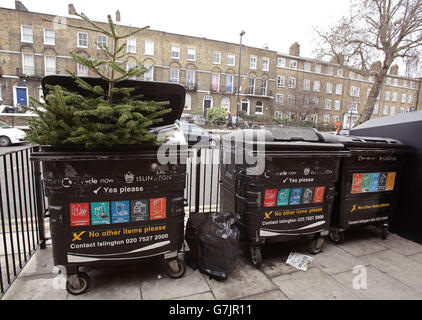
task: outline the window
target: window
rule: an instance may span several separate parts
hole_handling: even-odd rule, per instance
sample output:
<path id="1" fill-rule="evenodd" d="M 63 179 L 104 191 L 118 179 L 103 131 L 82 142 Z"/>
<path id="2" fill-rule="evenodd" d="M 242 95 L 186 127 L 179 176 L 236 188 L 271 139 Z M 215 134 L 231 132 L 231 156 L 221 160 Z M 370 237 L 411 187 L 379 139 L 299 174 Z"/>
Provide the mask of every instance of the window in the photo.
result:
<path id="1" fill-rule="evenodd" d="M 226 75 L 226 90 L 228 93 L 232 93 L 233 91 L 234 76 L 232 75 Z"/>
<path id="2" fill-rule="evenodd" d="M 320 81 L 316 80 L 314 82 L 313 91 L 318 91 L 319 93 L 320 89 Z"/>
<path id="3" fill-rule="evenodd" d="M 275 118 L 278 119 L 282 119 L 282 112 L 280 111 L 275 111 Z"/>
<path id="4" fill-rule="evenodd" d="M 386 91 L 385 94 L 385 100 L 388 101 L 390 100 L 390 91 Z"/>
<path id="5" fill-rule="evenodd" d="M 288 95 L 288 100 L 287 102 L 289 106 L 294 106 L 295 104 L 295 96 L 293 95 Z"/>
<path id="6" fill-rule="evenodd" d="M 324 123 L 326 124 L 330 122 L 330 115 L 324 115 L 323 120 Z"/>
<path id="7" fill-rule="evenodd" d="M 289 68 L 293 69 L 297 69 L 297 61 L 295 60 L 290 60 Z"/>
<path id="8" fill-rule="evenodd" d="M 312 114 L 310 119 L 311 119 L 312 122 L 317 123 L 318 117 L 316 114 Z"/>
<path id="9" fill-rule="evenodd" d="M 195 81 L 195 70 L 191 69 L 187 69 L 186 72 L 186 83 L 187 87 L 192 88 L 194 87 Z"/>
<path id="10" fill-rule="evenodd" d="M 328 75 L 333 75 L 334 74 L 334 70 L 333 67 L 328 67 L 327 72 Z"/>
<path id="11" fill-rule="evenodd" d="M 249 111 L 250 103 L 248 99 L 244 98 L 243 100 L 242 98 L 241 106 L 241 110 L 247 113 L 248 115 L 249 113 Z"/>
<path id="12" fill-rule="evenodd" d="M 216 92 L 219 92 L 220 82 L 220 74 L 218 73 L 212 73 L 211 89 Z"/>
<path id="13" fill-rule="evenodd" d="M 255 88 L 255 80 L 254 78 L 250 78 L 249 81 L 249 94 L 254 94 L 255 90 L 254 92 Z"/>
<path id="14" fill-rule="evenodd" d="M 213 64 L 221 64 L 221 52 L 217 51 L 214 51 L 213 54 Z"/>
<path id="15" fill-rule="evenodd" d="M 394 115 L 395 113 L 395 106 L 391 106 L 390 113 L 390 115 Z"/>
<path id="16" fill-rule="evenodd" d="M 415 89 L 415 82 L 411 81 L 410 83 L 410 87 L 411 89 Z"/>
<path id="17" fill-rule="evenodd" d="M 303 84 L 303 90 L 310 90 L 311 85 L 311 81 L 308 79 L 304 79 Z"/>
<path id="18" fill-rule="evenodd" d="M 337 72 L 337 76 L 338 76 L 342 77 L 343 75 L 343 69 L 338 69 Z"/>
<path id="19" fill-rule="evenodd" d="M 178 83 L 179 81 L 179 69 L 175 68 L 170 68 L 170 77 L 169 81 L 172 82 Z"/>
<path id="20" fill-rule="evenodd" d="M 144 45 L 145 43 L 145 53 L 144 51 L 145 55 L 155 56 L 154 55 L 154 49 L 155 51 L 154 45 L 154 41 L 149 40 L 145 40 Z"/>
<path id="21" fill-rule="evenodd" d="M 44 44 L 47 45 L 55 45 L 55 33 L 54 29 L 44 29 Z"/>
<path id="22" fill-rule="evenodd" d="M 190 61 L 195 61 L 196 59 L 196 49 L 194 48 L 187 48 L 187 60 Z"/>
<path id="23" fill-rule="evenodd" d="M 406 88 L 407 88 L 408 84 L 407 80 L 403 80 L 403 87 Z"/>
<path id="24" fill-rule="evenodd" d="M 223 97 L 221 100 L 221 107 L 223 107 L 228 113 L 230 110 L 230 99 L 227 97 Z"/>
<path id="25" fill-rule="evenodd" d="M 172 45 L 171 48 L 171 58 L 174 59 L 179 59 L 180 57 L 180 46 L 174 45 Z"/>
<path id="26" fill-rule="evenodd" d="M 383 114 L 384 115 L 388 115 L 388 106 L 384 106 L 383 109 L 382 115 Z"/>
<path id="27" fill-rule="evenodd" d="M 285 87 L 285 77 L 283 76 L 278 76 L 277 79 L 277 87 Z"/>
<path id="28" fill-rule="evenodd" d="M 23 73 L 26 75 L 33 75 L 35 74 L 34 59 L 34 54 L 23 54 Z"/>
<path id="29" fill-rule="evenodd" d="M 358 109 L 359 103 L 353 102 L 351 102 L 349 106 L 349 112 L 356 113 L 358 113 Z"/>
<path id="30" fill-rule="evenodd" d="M 256 109 L 255 113 L 258 114 L 263 114 L 263 105 L 262 101 L 258 101 L 256 104 Z"/>
<path id="31" fill-rule="evenodd" d="M 256 63 L 257 65 L 257 58 L 255 56 L 251 56 L 250 59 L 250 69 L 255 69 L 257 68 Z"/>
<path id="32" fill-rule="evenodd" d="M 374 105 L 373 112 L 374 115 L 378 115 L 379 113 L 379 105 L 375 104 L 377 105 Z"/>
<path id="33" fill-rule="evenodd" d="M 401 102 L 404 103 L 406 103 L 407 97 L 408 96 L 404 93 L 403 93 L 401 98 Z"/>
<path id="34" fill-rule="evenodd" d="M 387 85 L 391 85 L 391 83 L 392 79 L 389 77 L 386 78 L 386 83 Z"/>
<path id="35" fill-rule="evenodd" d="M 289 77 L 289 88 L 296 88 L 296 78 L 294 77 Z"/>
<path id="36" fill-rule="evenodd" d="M 404 107 L 400 107 L 400 111 L 398 112 L 403 113 L 405 112 L 405 108 Z"/>
<path id="37" fill-rule="evenodd" d="M 319 104 L 319 98 L 317 97 L 315 97 L 312 99 L 312 103 L 314 107 L 317 107 Z"/>
<path id="38" fill-rule="evenodd" d="M 354 79 L 355 77 L 355 73 L 350 71 L 349 73 L 349 77 L 350 79 Z"/>
<path id="39" fill-rule="evenodd" d="M 77 75 L 83 77 L 87 77 L 88 75 L 88 67 L 84 65 L 77 63 Z"/>
<path id="40" fill-rule="evenodd" d="M 2 88 L 0 85 L 0 101 L 2 101 Z"/>
<path id="41" fill-rule="evenodd" d="M 153 74 L 154 76 L 154 66 L 147 64 L 143 65 L 150 70 L 148 70 L 148 71 L 143 74 L 144 80 L 147 81 L 153 81 L 154 79 Z"/>
<path id="42" fill-rule="evenodd" d="M 332 100 L 330 99 L 326 99 L 325 102 L 325 109 L 327 110 L 331 110 L 332 102 Z"/>
<path id="43" fill-rule="evenodd" d="M 351 85 L 350 92 L 350 96 L 355 97 L 359 97 L 360 95 L 360 87 L 352 86 Z"/>
<path id="44" fill-rule="evenodd" d="M 286 67 L 286 59 L 284 58 L 278 58 L 277 62 L 277 66 L 280 67 Z"/>
<path id="45" fill-rule="evenodd" d="M 192 104 L 191 100 L 191 96 L 188 94 L 186 94 L 185 99 L 185 106 L 184 110 L 191 110 L 191 104 Z"/>
<path id="46" fill-rule="evenodd" d="M 310 73 L 311 69 L 311 63 L 307 62 L 305 62 L 304 65 L 304 69 L 305 71 L 309 71 Z"/>
<path id="47" fill-rule="evenodd" d="M 276 97 L 276 103 L 279 104 L 284 104 L 284 94 L 277 94 Z"/>
<path id="48" fill-rule="evenodd" d="M 317 73 L 321 73 L 321 65 L 319 64 L 315 64 L 314 71 Z"/>
<path id="49" fill-rule="evenodd" d="M 392 100 L 393 102 L 397 102 L 398 100 L 398 93 L 397 92 L 393 92 L 392 96 Z"/>
<path id="50" fill-rule="evenodd" d="M 367 91 L 367 97 L 369 97 L 371 89 L 372 88 L 368 88 Z"/>
<path id="51" fill-rule="evenodd" d="M 394 80 L 394 86 L 398 86 L 398 80 L 396 77 Z"/>
<path id="52" fill-rule="evenodd" d="M 269 60 L 268 58 L 264 58 L 262 61 L 262 71 L 269 71 Z"/>
<path id="53" fill-rule="evenodd" d="M 127 51 L 128 53 L 132 53 L 135 54 L 136 52 L 136 48 L 137 44 L 136 43 L 136 39 L 132 39 L 131 38 L 127 39 Z"/>
<path id="54" fill-rule="evenodd" d="M 413 103 L 414 97 L 413 95 L 409 95 L 408 98 L 408 103 L 411 104 Z"/>
<path id="55" fill-rule="evenodd" d="M 333 93 L 333 84 L 329 82 L 327 82 L 326 87 L 326 93 Z"/>
<path id="56" fill-rule="evenodd" d="M 24 42 L 33 43 L 33 28 L 32 26 L 28 26 L 22 25 L 21 28 L 21 42 Z"/>
<path id="57" fill-rule="evenodd" d="M 77 35 L 77 47 L 82 48 L 88 48 L 88 34 L 86 33 L 78 32 Z"/>
<path id="58" fill-rule="evenodd" d="M 126 67 L 126 71 L 130 71 L 131 69 L 135 68 L 137 64 L 134 62 L 127 62 Z M 136 76 L 134 76 L 129 79 L 131 79 L 135 80 L 136 78 Z"/>
<path id="59" fill-rule="evenodd" d="M 45 56 L 45 75 L 55 75 L 56 73 L 56 57 L 54 56 Z"/>
<path id="60" fill-rule="evenodd" d="M 335 100 L 334 109 L 334 110 L 338 111 L 341 110 L 341 101 L 339 100 Z"/>
<path id="61" fill-rule="evenodd" d="M 97 49 L 101 49 L 106 47 L 107 45 L 107 36 L 103 35 L 98 35 L 97 38 Z"/>
<path id="62" fill-rule="evenodd" d="M 363 80 L 363 76 L 361 74 L 357 74 L 357 80 Z"/>
<path id="63" fill-rule="evenodd" d="M 335 125 L 338 121 L 339 123 L 339 116 L 332 116 L 332 121 Z"/>
<path id="64" fill-rule="evenodd" d="M 261 82 L 261 95 L 266 96 L 267 94 L 267 90 L 268 80 L 262 79 Z"/>
<path id="65" fill-rule="evenodd" d="M 235 66 L 235 54 L 231 53 L 228 53 L 227 58 L 227 65 L 230 66 Z"/>

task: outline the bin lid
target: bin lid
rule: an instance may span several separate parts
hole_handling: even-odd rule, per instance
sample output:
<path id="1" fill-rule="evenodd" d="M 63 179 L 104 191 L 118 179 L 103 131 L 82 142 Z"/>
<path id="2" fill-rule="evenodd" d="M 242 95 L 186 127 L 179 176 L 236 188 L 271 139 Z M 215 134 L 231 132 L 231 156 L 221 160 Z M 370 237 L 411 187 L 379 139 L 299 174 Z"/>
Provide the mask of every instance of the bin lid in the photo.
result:
<path id="1" fill-rule="evenodd" d="M 241 141 L 247 144 L 252 144 L 265 143 L 267 149 L 282 150 L 322 150 L 333 149 L 340 150 L 344 148 L 344 146 L 338 139 L 329 137 L 332 135 L 325 135 L 320 133 L 312 127 L 273 126 L 261 126 L 261 129 L 251 129 L 237 130 L 232 133 L 223 136 L 223 140 L 228 141 Z"/>
<path id="2" fill-rule="evenodd" d="M 375 148 L 404 148 L 405 146 L 398 140 L 389 138 L 375 137 L 350 136 L 343 136 L 339 135 L 335 137 L 337 137 L 340 143 L 341 143 L 346 147 L 352 147 Z"/>
<path id="3" fill-rule="evenodd" d="M 186 90 L 182 85 L 173 83 L 150 81 L 126 80 L 116 84 L 116 88 L 124 88 L 126 87 L 135 88 L 133 95 L 144 95 L 145 100 L 162 101 L 169 101 L 169 106 L 172 111 L 162 116 L 163 120 L 159 125 L 163 126 L 171 124 L 180 119 L 184 109 Z M 41 81 L 44 97 L 48 94 L 49 88 L 48 90 L 47 85 L 60 85 L 66 89 L 84 94 L 84 89 L 80 88 L 71 76 L 57 75 L 52 76 L 46 76 Z M 92 86 L 100 86 L 106 90 L 108 90 L 108 82 L 100 78 L 90 77 L 82 77 L 80 78 Z"/>

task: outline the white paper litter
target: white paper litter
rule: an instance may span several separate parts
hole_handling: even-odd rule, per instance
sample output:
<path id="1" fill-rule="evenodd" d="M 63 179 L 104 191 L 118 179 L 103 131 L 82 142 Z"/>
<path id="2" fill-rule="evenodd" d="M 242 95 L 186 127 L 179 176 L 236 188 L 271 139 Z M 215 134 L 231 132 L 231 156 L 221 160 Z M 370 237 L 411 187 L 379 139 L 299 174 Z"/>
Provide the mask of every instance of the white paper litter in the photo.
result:
<path id="1" fill-rule="evenodd" d="M 299 253 L 291 252 L 286 262 L 286 264 L 290 265 L 298 269 L 306 272 L 310 264 L 313 260 L 313 257 L 305 255 Z"/>

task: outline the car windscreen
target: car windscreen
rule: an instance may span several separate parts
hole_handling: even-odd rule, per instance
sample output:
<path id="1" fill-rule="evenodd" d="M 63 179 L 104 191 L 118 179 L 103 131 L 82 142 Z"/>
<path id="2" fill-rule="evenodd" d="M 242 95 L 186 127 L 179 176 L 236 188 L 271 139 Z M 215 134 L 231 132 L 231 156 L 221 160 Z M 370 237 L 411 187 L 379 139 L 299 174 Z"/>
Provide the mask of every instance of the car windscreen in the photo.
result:
<path id="1" fill-rule="evenodd" d="M 4 129 L 8 128 L 12 128 L 7 124 L 5 123 L 0 121 L 0 128 Z"/>

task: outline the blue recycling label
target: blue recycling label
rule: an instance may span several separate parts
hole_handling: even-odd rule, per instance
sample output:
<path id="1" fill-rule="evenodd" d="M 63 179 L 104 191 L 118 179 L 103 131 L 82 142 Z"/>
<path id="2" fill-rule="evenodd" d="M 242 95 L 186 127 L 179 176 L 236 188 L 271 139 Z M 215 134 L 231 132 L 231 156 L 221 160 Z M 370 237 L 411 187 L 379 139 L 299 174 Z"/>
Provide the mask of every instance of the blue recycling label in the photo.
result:
<path id="1" fill-rule="evenodd" d="M 292 188 L 290 194 L 290 205 L 296 205 L 301 203 L 302 188 Z"/>
<path id="2" fill-rule="evenodd" d="M 381 173 L 372 173 L 372 174 L 369 186 L 369 192 L 377 192 L 379 188 L 380 174 Z"/>
<path id="3" fill-rule="evenodd" d="M 117 202 L 112 202 L 112 223 L 125 223 L 130 222 L 130 208 L 129 201 L 115 201 Z"/>

